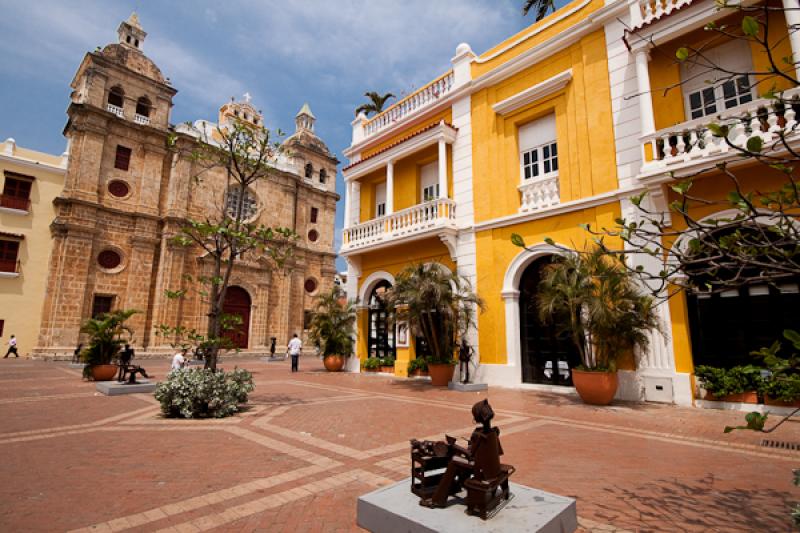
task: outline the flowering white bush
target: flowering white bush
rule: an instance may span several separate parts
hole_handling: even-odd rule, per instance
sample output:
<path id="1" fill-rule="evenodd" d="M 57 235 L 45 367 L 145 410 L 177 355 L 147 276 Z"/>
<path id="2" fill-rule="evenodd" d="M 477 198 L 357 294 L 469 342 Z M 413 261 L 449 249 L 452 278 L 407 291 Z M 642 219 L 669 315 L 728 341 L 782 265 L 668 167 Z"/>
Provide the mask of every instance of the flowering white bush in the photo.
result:
<path id="1" fill-rule="evenodd" d="M 203 369 L 179 370 L 170 372 L 167 376 L 167 380 L 159 384 L 155 392 L 155 397 L 160 403 L 163 414 L 168 417 L 197 418 L 221 418 L 237 413 L 239 405 L 247 402 L 249 393 L 254 390 L 252 375 L 246 370 L 237 368 L 230 372 L 214 371 Z"/>

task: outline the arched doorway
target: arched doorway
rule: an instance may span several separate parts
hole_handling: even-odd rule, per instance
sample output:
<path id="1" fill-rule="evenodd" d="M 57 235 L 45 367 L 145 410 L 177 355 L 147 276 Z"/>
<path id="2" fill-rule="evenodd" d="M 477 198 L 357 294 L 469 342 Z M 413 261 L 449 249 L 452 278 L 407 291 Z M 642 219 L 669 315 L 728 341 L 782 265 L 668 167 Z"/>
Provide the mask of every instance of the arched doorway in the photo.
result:
<path id="1" fill-rule="evenodd" d="M 251 305 L 251 299 L 247 291 L 241 287 L 237 286 L 229 286 L 227 289 L 223 306 L 223 313 L 230 315 L 237 315 L 242 319 L 241 324 L 234 329 L 223 332 L 223 336 L 231 340 L 234 346 L 241 349 L 248 348 Z"/>
<path id="2" fill-rule="evenodd" d="M 571 369 L 580 364 L 580 356 L 573 344 L 564 334 L 559 335 L 556 326 L 552 324 L 546 325 L 540 320 L 537 303 L 537 290 L 545 268 L 553 262 L 554 255 L 546 255 L 529 264 L 522 275 L 519 286 L 521 366 L 523 383 L 528 383 L 572 386 Z"/>
<path id="3" fill-rule="evenodd" d="M 384 295 L 387 290 L 391 288 L 391 283 L 386 280 L 382 280 L 375 285 L 370 294 L 368 305 L 368 357 L 373 357 L 384 358 L 388 357 L 395 358 L 396 354 L 394 329 L 390 325 L 389 315 L 390 311 L 387 307 L 385 302 Z"/>

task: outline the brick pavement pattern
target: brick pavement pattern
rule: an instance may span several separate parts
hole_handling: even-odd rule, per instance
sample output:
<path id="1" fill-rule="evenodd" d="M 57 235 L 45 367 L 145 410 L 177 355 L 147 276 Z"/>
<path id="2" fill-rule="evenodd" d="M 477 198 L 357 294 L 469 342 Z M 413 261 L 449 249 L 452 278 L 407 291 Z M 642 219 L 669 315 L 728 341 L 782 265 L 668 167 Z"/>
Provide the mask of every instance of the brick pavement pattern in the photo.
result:
<path id="1" fill-rule="evenodd" d="M 791 482 L 791 469 L 800 463 L 800 452 L 760 447 L 762 436 L 751 432 L 721 433 L 726 424 L 741 423 L 742 414 L 658 405 L 619 404 L 606 408 L 584 406 L 575 396 L 493 388 L 486 393 L 460 393 L 434 388 L 422 381 L 396 379 L 387 375 L 329 374 L 315 358 L 304 357 L 300 373 L 289 373 L 289 362 L 269 363 L 251 359 L 228 360 L 223 365 L 244 367 L 253 372 L 257 387 L 246 409 L 234 418 L 201 421 L 167 420 L 160 416 L 157 402 L 149 395 L 103 396 L 65 364 L 12 359 L 0 362 L 0 438 L 4 455 L 0 468 L 0 531 L 360 531 L 355 523 L 356 499 L 362 493 L 409 476 L 408 438 L 440 438 L 445 432 L 466 437 L 471 431 L 470 406 L 487 395 L 496 411 L 507 462 L 518 467 L 513 481 L 576 498 L 582 531 L 790 531 L 789 509 L 800 495 Z M 800 423 L 788 422 L 769 438 L 800 443 Z M 148 362 L 147 369 L 162 378 L 168 369 L 167 362 Z"/>

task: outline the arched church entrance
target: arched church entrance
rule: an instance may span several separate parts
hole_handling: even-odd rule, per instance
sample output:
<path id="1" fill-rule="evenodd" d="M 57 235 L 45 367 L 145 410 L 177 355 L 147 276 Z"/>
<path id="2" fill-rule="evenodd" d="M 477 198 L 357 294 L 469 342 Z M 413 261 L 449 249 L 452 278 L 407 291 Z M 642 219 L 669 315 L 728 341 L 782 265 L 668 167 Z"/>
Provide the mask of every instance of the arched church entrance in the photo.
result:
<path id="1" fill-rule="evenodd" d="M 544 324 L 540 318 L 537 301 L 538 287 L 546 267 L 553 262 L 555 255 L 546 255 L 532 262 L 524 271 L 520 281 L 519 291 L 520 319 L 522 383 L 527 383 L 572 386 L 571 369 L 580 364 L 580 356 L 573 344 L 565 334 L 559 334 L 556 324 Z"/>
<path id="2" fill-rule="evenodd" d="M 395 358 L 396 354 L 394 329 L 390 326 L 389 311 L 384 298 L 386 291 L 391 288 L 391 283 L 386 280 L 382 280 L 375 285 L 370 294 L 368 308 L 368 356 L 373 357 L 384 358 L 388 357 Z"/>
<path id="3" fill-rule="evenodd" d="M 230 315 L 238 315 L 241 319 L 241 323 L 233 329 L 224 332 L 223 336 L 229 339 L 235 347 L 242 349 L 248 348 L 251 305 L 251 298 L 247 291 L 241 287 L 237 286 L 229 286 L 226 292 L 223 308 L 223 313 Z"/>

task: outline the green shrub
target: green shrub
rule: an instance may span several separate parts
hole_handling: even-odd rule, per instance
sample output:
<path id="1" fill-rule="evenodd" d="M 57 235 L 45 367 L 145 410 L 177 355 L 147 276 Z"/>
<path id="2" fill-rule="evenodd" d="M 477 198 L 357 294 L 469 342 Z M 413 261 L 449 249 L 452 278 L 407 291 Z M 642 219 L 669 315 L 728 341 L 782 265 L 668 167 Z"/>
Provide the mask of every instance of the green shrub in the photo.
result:
<path id="1" fill-rule="evenodd" d="M 394 366 L 395 362 L 395 359 L 390 357 L 380 358 L 380 366 Z"/>
<path id="2" fill-rule="evenodd" d="M 800 375 L 795 374 L 789 375 L 773 375 L 765 381 L 763 388 L 763 393 L 773 399 L 789 403 L 794 402 L 800 398 Z"/>
<path id="3" fill-rule="evenodd" d="M 704 389 L 716 397 L 722 397 L 734 394 L 739 394 L 750 391 L 763 391 L 764 382 L 761 376 L 761 369 L 753 365 L 739 366 L 726 369 L 700 365 L 695 368 L 695 374 Z"/>
<path id="4" fill-rule="evenodd" d="M 779 341 L 775 341 L 772 345 L 750 353 L 753 355 L 762 358 L 770 376 L 765 379 L 762 392 L 769 397 L 785 402 L 793 402 L 800 398 L 800 353 L 793 353 L 784 358 L 778 355 L 784 345 Z M 800 333 L 793 330 L 784 330 L 783 335 L 788 344 L 792 345 L 794 349 L 800 351 Z"/>
<path id="5" fill-rule="evenodd" d="M 372 357 L 366 359 L 362 364 L 363 369 L 369 369 L 371 370 L 376 369 L 381 365 L 382 359 Z"/>
<path id="6" fill-rule="evenodd" d="M 416 358 L 408 362 L 408 371 L 409 373 L 413 372 L 417 370 L 424 371 L 428 371 L 428 368 L 426 359 L 422 357 Z"/>
<path id="7" fill-rule="evenodd" d="M 254 390 L 252 375 L 245 369 L 236 369 L 231 372 L 214 371 L 205 369 L 171 371 L 167 376 L 167 380 L 159 384 L 155 392 L 155 397 L 161 404 L 162 413 L 168 417 L 193 418 L 222 418 L 238 412 L 239 405 L 247 402 L 249 393 Z"/>

